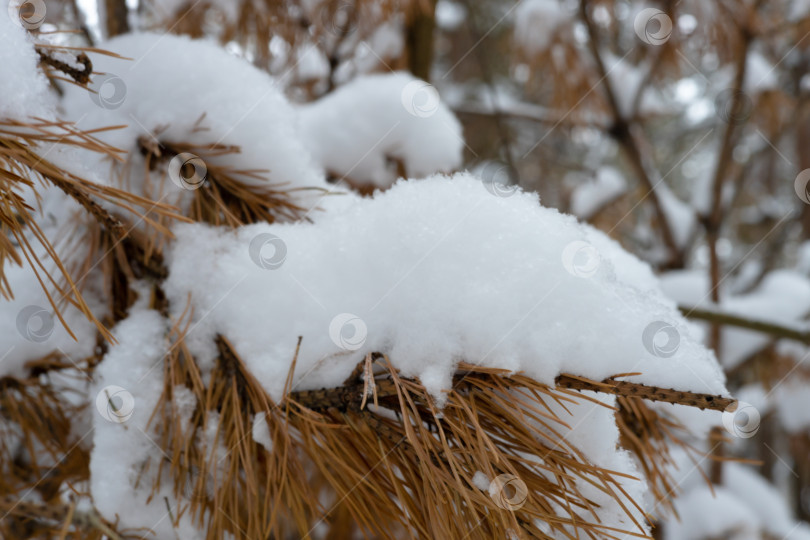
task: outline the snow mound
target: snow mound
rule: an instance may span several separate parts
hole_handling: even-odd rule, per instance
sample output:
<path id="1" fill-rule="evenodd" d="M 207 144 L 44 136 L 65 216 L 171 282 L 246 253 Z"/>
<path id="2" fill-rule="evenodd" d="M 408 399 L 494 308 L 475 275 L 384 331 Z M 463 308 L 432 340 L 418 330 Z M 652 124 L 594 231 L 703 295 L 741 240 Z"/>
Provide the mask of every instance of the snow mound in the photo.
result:
<path id="1" fill-rule="evenodd" d="M 460 123 L 440 98 L 437 90 L 431 85 L 402 72 L 360 76 L 317 101 L 300 107 L 300 117 L 302 130 L 316 158 L 332 174 L 347 178 L 359 184 L 380 187 L 389 186 L 404 173 L 408 177 L 418 177 L 439 172 L 449 172 L 461 165 L 463 142 Z M 404 171 L 398 171 L 397 160 L 402 163 Z"/>
<path id="2" fill-rule="evenodd" d="M 449 386 L 458 360 L 519 371 L 550 385 L 562 371 L 599 380 L 619 373 L 642 372 L 630 380 L 649 384 L 725 395 L 724 377 L 712 354 L 694 338 L 674 303 L 662 294 L 647 268 L 604 235 L 555 210 L 541 207 L 535 195 L 517 192 L 499 198 L 486 189 L 486 184 L 468 174 L 397 183 L 390 191 L 354 201 L 341 212 L 327 213 L 315 223 L 255 224 L 232 231 L 196 224 L 175 226 L 177 238 L 168 256 L 170 274 L 164 286 L 176 318 L 191 300 L 194 321 L 187 342 L 204 369 L 217 355 L 212 341 L 217 333 L 225 335 L 274 400 L 279 400 L 299 335 L 303 338 L 294 385 L 300 389 L 338 386 L 366 352 L 384 351 L 406 376 L 416 376 L 438 399 Z"/>
<path id="3" fill-rule="evenodd" d="M 150 425 L 150 418 L 158 404 L 162 390 L 163 376 L 160 363 L 168 347 L 165 335 L 167 331 L 166 322 L 159 313 L 144 309 L 141 302 L 132 308 L 130 315 L 112 330 L 119 342 L 111 348 L 96 372 L 97 380 L 91 394 L 91 404 L 97 413 L 93 415 L 93 448 L 90 461 L 90 487 L 95 506 L 104 517 L 117 522 L 123 528 L 137 528 L 148 522 L 156 538 L 180 538 L 192 540 L 204 537 L 192 523 L 188 513 L 180 513 L 176 503 L 167 510 L 168 501 L 175 501 L 170 482 L 163 482 L 157 493 L 150 494 L 157 472 L 154 467 L 144 469 L 144 464 L 153 459 L 158 448 L 158 437 Z M 169 512 L 181 516 L 176 529 L 167 517 Z"/>
<path id="4" fill-rule="evenodd" d="M 80 88 L 69 88 L 62 103 L 66 114 L 84 129 L 121 125 L 126 128 L 98 134 L 100 139 L 124 150 L 135 151 L 138 138 L 201 145 L 221 144 L 239 146 L 240 153 L 207 158 L 218 164 L 242 170 L 262 170 L 272 184 L 285 184 L 289 187 L 325 187 L 322 172 L 313 162 L 302 141 L 296 127 L 295 113 L 274 79 L 243 60 L 232 56 L 216 44 L 179 36 L 145 33 L 120 36 L 98 46 L 127 58 L 123 59 L 97 54 L 90 55 L 97 74 L 90 85 L 97 93 L 90 93 Z"/>

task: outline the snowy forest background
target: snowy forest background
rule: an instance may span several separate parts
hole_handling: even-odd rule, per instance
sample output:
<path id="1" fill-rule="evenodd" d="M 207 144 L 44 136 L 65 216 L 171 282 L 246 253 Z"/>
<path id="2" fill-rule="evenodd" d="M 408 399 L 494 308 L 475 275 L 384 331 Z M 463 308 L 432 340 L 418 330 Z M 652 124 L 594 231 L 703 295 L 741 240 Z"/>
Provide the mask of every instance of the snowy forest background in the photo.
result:
<path id="1" fill-rule="evenodd" d="M 810 539 L 810 13 L 808 0 L 519 0 L 337 0 L 10 0 L 0 24 L 0 538 L 660 538 L 671 539 Z"/>

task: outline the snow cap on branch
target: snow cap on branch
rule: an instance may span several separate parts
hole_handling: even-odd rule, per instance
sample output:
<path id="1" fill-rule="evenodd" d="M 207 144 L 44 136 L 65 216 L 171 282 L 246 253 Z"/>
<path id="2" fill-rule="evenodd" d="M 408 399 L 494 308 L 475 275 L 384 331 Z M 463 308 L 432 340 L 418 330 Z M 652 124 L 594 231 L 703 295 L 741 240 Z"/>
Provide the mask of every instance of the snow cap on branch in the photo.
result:
<path id="1" fill-rule="evenodd" d="M 403 72 L 360 76 L 314 103 L 301 106 L 300 110 L 303 133 L 317 159 L 333 175 L 347 178 L 356 184 L 383 187 L 390 186 L 399 176 L 418 177 L 438 172 L 449 172 L 461 165 L 463 142 L 460 123 L 442 101 L 436 88 Z"/>
<path id="2" fill-rule="evenodd" d="M 154 142 L 170 142 L 204 146 L 209 145 L 239 146 L 239 153 L 208 158 L 218 165 L 244 170 L 262 170 L 270 183 L 296 187 L 324 187 L 323 174 L 313 162 L 296 128 L 295 113 L 282 94 L 282 89 L 272 77 L 252 66 L 248 62 L 234 57 L 213 43 L 179 36 L 144 33 L 126 35 L 112 39 L 99 46 L 127 58 L 123 59 L 100 55 L 90 55 L 97 74 L 90 85 L 93 94 L 81 88 L 70 89 L 65 97 L 64 108 L 69 117 L 76 120 L 79 127 L 86 129 L 119 125 L 128 127 L 98 135 L 108 143 L 126 150 L 135 150 L 139 137 Z"/>
<path id="3" fill-rule="evenodd" d="M 384 351 L 405 376 L 417 376 L 438 399 L 449 386 L 458 360 L 517 371 L 553 386 L 556 375 L 565 372 L 600 380 L 619 373 L 642 372 L 629 380 L 670 388 L 726 395 L 723 376 L 712 353 L 692 337 L 690 327 L 658 287 L 648 268 L 598 231 L 554 210 L 540 207 L 535 195 L 511 191 L 508 197 L 494 195 L 481 181 L 467 174 L 397 183 L 390 191 L 349 205 L 343 212 L 322 215 L 315 224 L 253 225 L 230 231 L 198 225 L 176 226 L 177 240 L 169 256 L 170 273 L 165 291 L 178 317 L 191 297 L 195 330 L 191 340 L 196 358 L 214 360 L 213 337 L 226 334 L 240 356 L 274 399 L 279 399 L 299 335 L 303 338 L 294 385 L 301 389 L 339 386 L 365 353 Z"/>

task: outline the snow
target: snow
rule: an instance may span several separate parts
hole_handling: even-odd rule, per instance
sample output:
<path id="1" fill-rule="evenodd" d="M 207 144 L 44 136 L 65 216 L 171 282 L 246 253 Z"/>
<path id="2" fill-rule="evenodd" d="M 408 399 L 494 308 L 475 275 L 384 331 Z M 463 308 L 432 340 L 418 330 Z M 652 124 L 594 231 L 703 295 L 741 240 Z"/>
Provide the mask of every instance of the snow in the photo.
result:
<path id="1" fill-rule="evenodd" d="M 302 48 L 298 48 L 296 52 L 298 59 L 295 65 L 295 69 L 300 80 L 317 80 L 328 76 L 330 70 L 329 61 L 325 54 L 314 45 L 310 45 Z"/>
<path id="2" fill-rule="evenodd" d="M 727 489 L 720 487 L 714 487 L 714 492 L 707 486 L 701 486 L 675 499 L 675 508 L 681 519 L 668 521 L 664 527 L 666 540 L 680 540 L 688 538 L 732 538 L 736 540 L 753 540 L 760 537 L 755 533 L 759 523 L 755 516 Z"/>
<path id="3" fill-rule="evenodd" d="M 697 224 L 697 218 L 693 208 L 688 204 L 678 198 L 663 180 L 656 183 L 654 187 L 656 193 L 661 203 L 662 209 L 671 228 L 675 243 L 681 248 L 687 245 Z"/>
<path id="4" fill-rule="evenodd" d="M 0 119 L 16 119 L 23 120 L 29 117 L 51 118 L 53 102 L 48 93 L 48 83 L 46 78 L 37 67 L 38 57 L 28 32 L 13 22 L 7 13 L 0 13 L 0 97 Z"/>
<path id="5" fill-rule="evenodd" d="M 624 178 L 619 171 L 612 167 L 601 167 L 593 179 L 576 187 L 571 196 L 571 213 L 583 219 L 587 219 L 591 217 L 599 210 L 603 208 L 618 197 L 625 193 L 627 186 Z"/>
<path id="6" fill-rule="evenodd" d="M 531 54 L 536 54 L 544 51 L 552 41 L 559 28 L 570 23 L 573 15 L 557 0 L 524 0 L 518 4 L 514 11 L 515 29 L 515 38 L 521 47 Z"/>
<path id="7" fill-rule="evenodd" d="M 417 177 L 441 171 L 448 172 L 461 165 L 463 142 L 460 123 L 441 100 L 437 90 L 432 86 L 403 72 L 379 74 L 358 77 L 317 101 L 300 107 L 302 131 L 316 158 L 328 171 L 357 183 L 379 187 L 390 186 L 399 176 L 394 160 L 401 160 L 408 177 Z"/>
<path id="8" fill-rule="evenodd" d="M 476 179 L 467 174 L 398 183 L 388 192 L 351 202 L 343 211 L 321 215 L 315 224 L 255 224 L 231 232 L 201 225 L 176 225 L 177 240 L 168 256 L 170 275 L 164 286 L 175 316 L 180 316 L 190 295 L 193 311 L 191 349 L 204 366 L 214 358 L 213 337 L 219 332 L 233 341 L 236 351 L 275 401 L 280 399 L 298 336 L 304 337 L 292 385 L 302 389 L 333 386 L 345 379 L 359 360 L 370 351 L 385 351 L 405 375 L 418 377 L 438 400 L 450 383 L 457 359 L 519 371 L 552 385 L 557 374 L 565 371 L 599 380 L 617 373 L 642 372 L 634 381 L 725 395 L 724 379 L 711 353 L 691 337 L 689 328 L 672 303 L 655 288 L 648 268 L 627 254 L 605 236 L 556 211 L 539 206 L 534 195 L 519 193 L 507 198 L 494 196 Z M 664 320 L 678 332 L 679 346 L 669 358 L 661 358 L 646 349 L 641 337 L 646 326 Z M 353 345 L 348 347 L 329 330 L 334 320 L 348 314 L 363 323 L 347 325 L 343 334 Z M 565 262 L 563 254 L 570 243 L 587 247 Z M 258 236 L 267 248 L 250 246 Z M 597 265 L 580 257 L 596 255 Z"/>
<path id="9" fill-rule="evenodd" d="M 775 405 L 777 409 L 780 421 L 785 430 L 791 433 L 799 433 L 810 429 L 810 386 L 806 379 L 794 378 L 782 382 L 779 387 L 778 392 L 778 399 L 774 399 Z"/>
<path id="10" fill-rule="evenodd" d="M 489 489 L 490 481 L 486 474 L 481 471 L 476 471 L 471 480 L 472 484 L 480 490 L 484 491 Z"/>
<path id="11" fill-rule="evenodd" d="M 810 387 L 806 378 L 801 375 L 799 370 L 795 376 L 792 371 L 787 376 L 781 377 L 767 392 L 761 383 L 754 383 L 746 385 L 735 392 L 735 396 L 741 401 L 752 405 L 762 417 L 774 411 L 780 425 L 788 433 L 802 433 L 810 428 Z M 794 358 L 798 364 L 805 363 L 809 355 L 805 346 L 793 342 L 783 341 L 778 348 L 778 354 Z"/>
<path id="12" fill-rule="evenodd" d="M 787 19 L 792 22 L 798 21 L 806 17 L 810 14 L 810 0 L 794 0 L 790 5 L 789 15 L 788 13 Z"/>
<path id="13" fill-rule="evenodd" d="M 757 51 L 751 51 L 748 55 L 746 62 L 746 71 L 743 86 L 746 92 L 755 93 L 771 90 L 779 90 L 779 84 L 776 69 L 770 61 L 761 53 Z"/>
<path id="14" fill-rule="evenodd" d="M 621 502 L 609 496 L 599 488 L 582 479 L 577 479 L 577 487 L 587 499 L 596 503 L 600 508 L 599 516 L 602 525 L 627 530 L 639 530 L 626 514 L 628 509 L 637 523 L 645 523 L 644 516 L 630 501 L 643 501 L 646 488 L 646 484 L 630 453 L 619 448 L 619 431 L 615 421 L 615 413 L 616 401 L 615 397 L 586 391 L 584 395 L 597 401 L 578 400 L 571 404 L 544 400 L 553 413 L 571 428 L 561 426 L 558 430 L 564 440 L 580 450 L 589 461 L 605 469 L 618 472 L 629 476 L 629 478 L 614 478 L 623 493 L 619 498 Z M 590 514 L 585 511 L 580 511 L 581 519 L 590 519 Z M 569 529 L 571 536 L 576 536 L 576 530 Z M 544 428 L 534 425 L 537 430 L 543 432 Z M 560 512 L 564 515 L 569 509 Z"/>
<path id="15" fill-rule="evenodd" d="M 91 94 L 81 88 L 67 88 L 63 104 L 66 115 L 84 129 L 120 125 L 125 128 L 98 134 L 99 138 L 114 146 L 137 154 L 137 137 L 156 138 L 162 141 L 206 146 L 216 143 L 239 146 L 240 153 L 205 158 L 212 163 L 241 170 L 262 170 L 271 184 L 289 187 L 326 187 L 322 172 L 312 160 L 296 128 L 296 115 L 273 78 L 241 59 L 232 56 L 214 43 L 179 36 L 145 33 L 124 35 L 98 45 L 130 60 L 91 54 L 94 70 L 106 74 L 95 77 L 93 85 L 101 93 Z M 264 182 L 245 176 L 239 178 L 247 184 Z"/>
<path id="16" fill-rule="evenodd" d="M 435 12 L 436 23 L 439 28 L 446 31 L 453 31 L 458 29 L 466 20 L 468 16 L 466 7 L 462 3 L 451 0 L 439 0 L 436 5 Z"/>
<path id="17" fill-rule="evenodd" d="M 630 118 L 634 112 L 634 106 L 637 95 L 645 81 L 648 72 L 651 68 L 647 62 L 635 66 L 627 60 L 606 52 L 603 57 L 606 72 L 615 96 L 620 114 L 625 118 Z M 643 92 L 638 113 L 653 113 L 666 112 L 670 109 L 655 92 L 655 88 L 649 87 Z"/>
<path id="18" fill-rule="evenodd" d="M 714 493 L 704 482 L 697 469 L 680 455 L 679 466 L 687 473 L 677 484 L 684 489 L 684 493 L 675 499 L 675 507 L 680 519 L 669 517 L 664 521 L 665 540 L 679 540 L 685 538 L 715 538 L 758 539 L 762 537 L 800 540 L 808 538 L 806 526 L 796 521 L 785 498 L 753 468 L 735 463 L 724 463 L 722 484 L 713 486 Z"/>
<path id="19" fill-rule="evenodd" d="M 273 451 L 274 446 L 266 419 L 266 412 L 261 412 L 254 415 L 251 433 L 253 440 L 260 444 L 269 452 Z"/>
<path id="20" fill-rule="evenodd" d="M 166 322 L 157 312 L 135 307 L 128 318 L 112 330 L 119 343 L 112 347 L 96 370 L 97 383 L 91 395 L 96 398 L 92 437 L 93 445 L 90 460 L 90 487 L 94 505 L 101 515 L 121 528 L 138 528 L 149 525 L 158 538 L 171 538 L 196 539 L 204 536 L 191 525 L 189 514 L 185 513 L 175 531 L 164 500 L 175 501 L 171 482 L 163 482 L 159 491 L 150 498 L 157 468 L 162 466 L 164 456 L 160 453 L 156 435 L 149 426 L 149 420 L 158 402 L 163 385 L 163 373 L 161 361 L 168 347 L 164 336 L 168 329 Z M 172 509 L 172 515 L 178 517 L 177 507 Z M 144 469 L 144 464 L 149 461 L 152 467 Z"/>
<path id="21" fill-rule="evenodd" d="M 392 59 L 399 58 L 403 53 L 404 46 L 403 17 L 396 13 L 388 20 L 378 25 L 370 36 L 356 49 L 353 62 L 360 73 L 365 73 L 388 68 L 389 63 Z"/>
<path id="22" fill-rule="evenodd" d="M 69 359 L 78 361 L 92 354 L 96 341 L 96 328 L 83 314 L 50 286 L 49 291 L 59 307 L 67 325 L 76 337 L 72 339 L 55 314 L 46 294 L 27 261 L 21 267 L 7 261 L 2 271 L 14 295 L 13 299 L 0 299 L 0 336 L 0 376 L 26 377 L 25 363 L 42 357 L 56 350 Z M 44 234 L 68 268 L 75 268 L 75 264 L 87 251 L 84 238 L 86 229 L 72 222 L 74 212 L 80 211 L 78 204 L 56 188 L 39 188 L 40 200 L 38 205 L 31 190 L 26 189 L 19 192 L 35 210 L 33 214 L 38 221 Z M 93 312 L 101 317 L 108 311 L 95 285 L 100 277 L 98 269 L 84 274 L 74 274 L 74 278 L 85 278 L 88 283 L 83 292 L 83 296 Z M 35 249 L 51 276 L 60 279 L 61 273 L 42 248 Z M 25 232 L 32 245 L 38 246 L 30 230 Z"/>

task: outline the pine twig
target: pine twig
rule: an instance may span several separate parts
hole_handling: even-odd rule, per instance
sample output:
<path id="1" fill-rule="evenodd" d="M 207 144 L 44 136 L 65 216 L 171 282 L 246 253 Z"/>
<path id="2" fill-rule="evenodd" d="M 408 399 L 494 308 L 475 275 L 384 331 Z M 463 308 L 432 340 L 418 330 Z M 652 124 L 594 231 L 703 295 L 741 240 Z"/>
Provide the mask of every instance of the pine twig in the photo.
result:
<path id="1" fill-rule="evenodd" d="M 41 63 L 48 65 L 70 76 L 77 84 L 86 85 L 90 80 L 90 76 L 92 72 L 92 62 L 84 52 L 80 53 L 76 56 L 76 61 L 83 66 L 81 70 L 63 61 L 56 58 L 49 52 L 39 47 L 36 48 Z"/>
<path id="2" fill-rule="evenodd" d="M 586 390 L 628 397 L 637 397 L 651 401 L 658 401 L 695 407 L 701 409 L 707 409 L 719 411 L 724 411 L 733 404 L 736 403 L 736 399 L 700 393 L 662 388 L 624 381 L 620 381 L 610 378 L 601 382 L 597 382 L 567 374 L 562 374 L 556 378 L 556 384 L 561 387 L 577 390 Z"/>
<path id="3" fill-rule="evenodd" d="M 112 540 L 122 540 L 122 536 L 115 531 L 100 515 L 95 509 L 84 511 L 76 510 L 75 505 L 59 504 L 42 504 L 29 501 L 22 501 L 9 496 L 0 498 L 0 508 L 9 514 L 31 519 L 59 524 L 67 521 L 75 527 L 88 531 L 93 530 L 98 531 Z M 58 524 L 53 528 L 58 530 Z"/>

